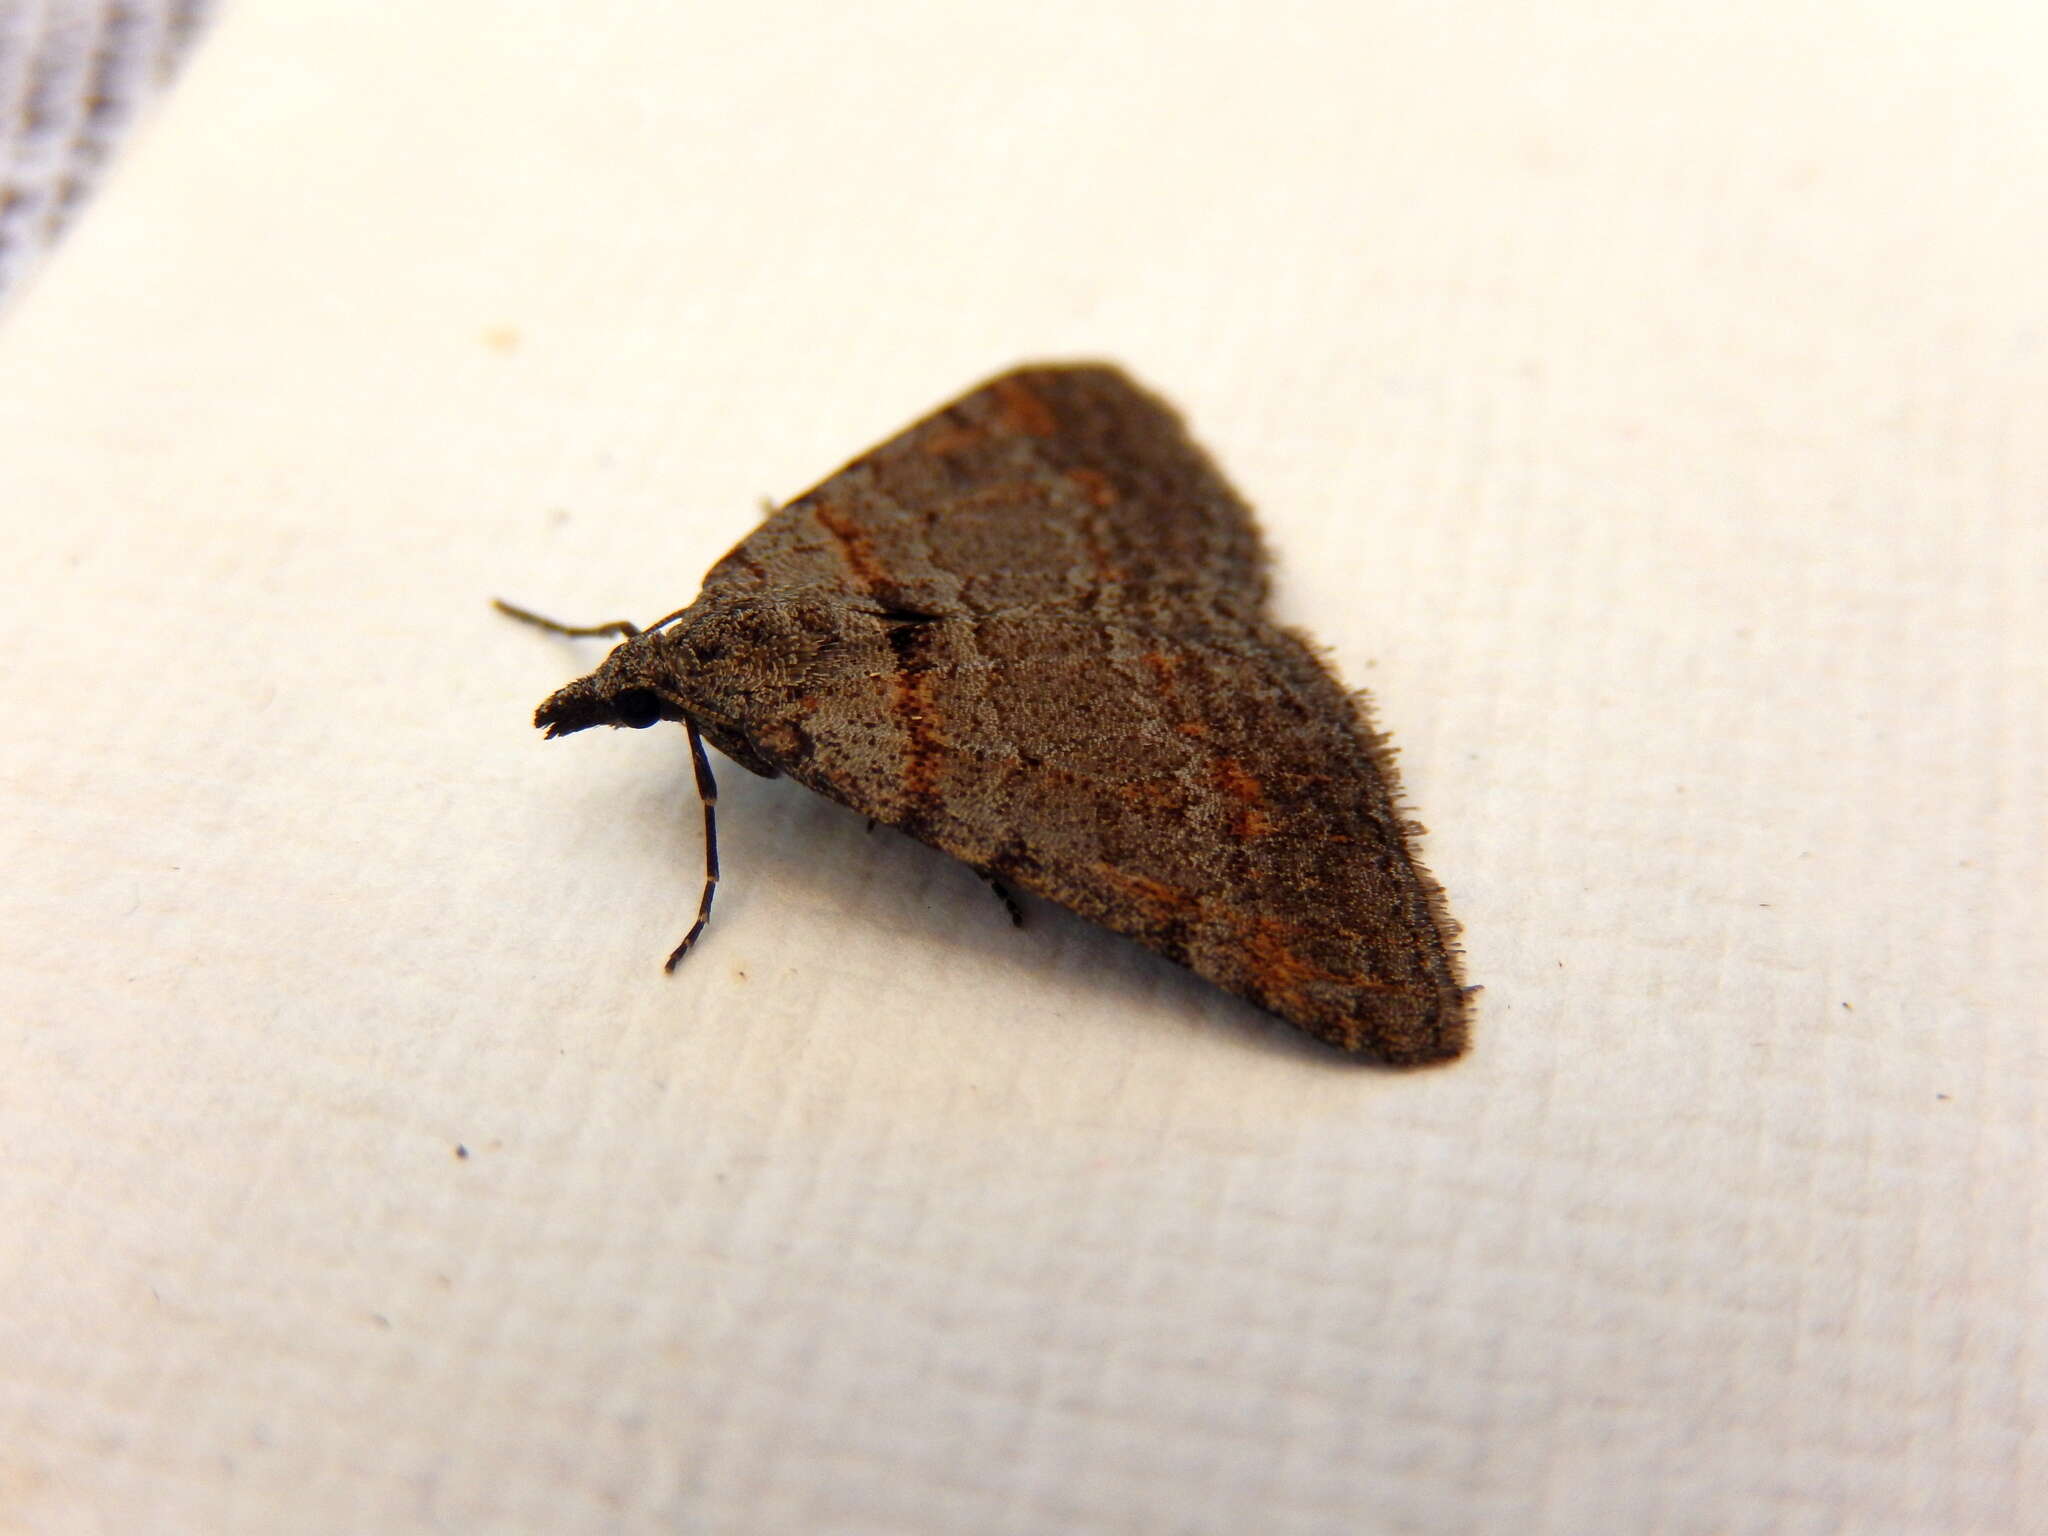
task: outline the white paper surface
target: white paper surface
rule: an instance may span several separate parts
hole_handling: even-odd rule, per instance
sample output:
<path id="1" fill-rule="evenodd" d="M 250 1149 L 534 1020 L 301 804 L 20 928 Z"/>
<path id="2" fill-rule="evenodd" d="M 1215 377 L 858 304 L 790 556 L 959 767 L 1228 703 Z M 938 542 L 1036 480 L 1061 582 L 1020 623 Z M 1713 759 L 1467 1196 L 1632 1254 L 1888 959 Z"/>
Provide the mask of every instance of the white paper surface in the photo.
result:
<path id="1" fill-rule="evenodd" d="M 1116 5 L 503 8 L 460 0 L 424 9 L 246 2 L 222 15 L 160 119 L 0 329 L 5 885 L 0 890 L 0 1528 L 25 1531 L 1418 1532 L 2026 1531 L 2040 1520 L 2044 1260 L 2043 617 L 2048 561 L 2048 21 L 2023 4 Z M 586 621 L 666 613 L 759 514 L 959 390 L 1018 360 L 1111 356 L 1176 401 L 1262 516 L 1282 571 L 1279 606 L 1378 699 L 1484 992 L 1467 1061 L 1420 1074 L 1355 1069 L 1135 948 L 1036 902 L 1020 935 L 970 872 L 783 784 L 722 772 L 725 883 L 707 945 L 672 979 L 658 965 L 692 913 L 702 853 L 681 733 L 538 739 L 530 708 L 599 653 L 506 625 L 493 594 Z"/>

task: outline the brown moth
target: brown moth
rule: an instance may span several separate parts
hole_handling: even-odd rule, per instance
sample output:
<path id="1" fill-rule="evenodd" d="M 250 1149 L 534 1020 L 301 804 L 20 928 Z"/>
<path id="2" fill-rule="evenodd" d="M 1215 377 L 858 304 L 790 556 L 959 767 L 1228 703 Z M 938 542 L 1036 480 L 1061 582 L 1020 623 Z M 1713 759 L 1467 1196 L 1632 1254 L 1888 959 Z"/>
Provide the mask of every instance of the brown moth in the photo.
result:
<path id="1" fill-rule="evenodd" d="M 1388 752 L 1365 713 L 1304 640 L 1267 617 L 1267 559 L 1250 512 L 1166 405 L 1110 366 L 1022 368 L 980 387 L 852 463 L 778 511 L 711 569 L 695 602 L 644 632 L 624 623 L 573 631 L 500 604 L 557 632 L 627 635 L 594 672 L 551 695 L 534 717 L 550 738 L 598 725 L 644 728 L 664 719 L 687 726 L 706 808 L 708 876 L 696 923 L 669 965 L 703 932 L 717 878 L 712 778 L 698 735 L 748 770 L 798 783 L 1131 938 L 1336 1047 L 1401 1064 L 1453 1058 L 1466 1046 L 1466 1007 L 1442 893 L 1414 856 Z"/>

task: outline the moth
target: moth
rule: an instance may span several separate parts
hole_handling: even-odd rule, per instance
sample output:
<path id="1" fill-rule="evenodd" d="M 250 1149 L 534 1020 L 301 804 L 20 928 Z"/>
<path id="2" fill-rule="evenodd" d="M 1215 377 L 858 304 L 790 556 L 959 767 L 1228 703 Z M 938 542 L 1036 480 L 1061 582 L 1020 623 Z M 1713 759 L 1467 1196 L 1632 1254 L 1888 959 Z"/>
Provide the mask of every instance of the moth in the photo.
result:
<path id="1" fill-rule="evenodd" d="M 775 512 L 709 571 L 697 600 L 643 630 L 625 622 L 572 629 L 502 603 L 502 611 L 559 633 L 624 637 L 595 671 L 553 693 L 534 716 L 550 739 L 594 727 L 685 726 L 706 814 L 707 875 L 695 923 L 669 960 L 671 969 L 703 934 L 717 885 L 715 782 L 703 743 L 755 773 L 797 783 L 1142 944 L 1339 1049 L 1404 1065 L 1456 1057 L 1467 1043 L 1466 1000 L 1443 894 L 1416 858 L 1388 750 L 1359 695 L 1345 691 L 1306 640 L 1268 617 L 1268 560 L 1250 511 L 1164 403 L 1110 365 L 1020 368 L 968 392 Z"/>

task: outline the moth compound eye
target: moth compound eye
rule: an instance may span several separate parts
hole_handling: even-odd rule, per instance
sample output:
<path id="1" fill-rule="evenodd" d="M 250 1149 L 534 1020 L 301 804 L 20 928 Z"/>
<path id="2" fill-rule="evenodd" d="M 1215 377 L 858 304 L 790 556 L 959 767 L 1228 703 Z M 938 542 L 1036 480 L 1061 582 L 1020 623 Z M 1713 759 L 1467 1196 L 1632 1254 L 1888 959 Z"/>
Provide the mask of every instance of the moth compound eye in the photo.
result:
<path id="1" fill-rule="evenodd" d="M 662 718 L 662 707 L 660 699 L 653 691 L 643 688 L 633 688 L 621 692 L 612 701 L 618 724 L 629 728 L 644 729 L 653 726 Z"/>

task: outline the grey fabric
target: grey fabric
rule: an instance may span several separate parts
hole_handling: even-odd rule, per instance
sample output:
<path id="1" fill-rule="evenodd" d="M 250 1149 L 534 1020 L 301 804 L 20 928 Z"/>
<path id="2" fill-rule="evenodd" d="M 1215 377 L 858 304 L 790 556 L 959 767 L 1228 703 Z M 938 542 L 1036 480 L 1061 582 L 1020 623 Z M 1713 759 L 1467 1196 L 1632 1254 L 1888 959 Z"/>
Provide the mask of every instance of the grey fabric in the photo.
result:
<path id="1" fill-rule="evenodd" d="M 0 297 L 4 297 L 51 246 L 80 209 L 140 110 L 166 85 L 209 9 L 209 0 L 0 0 Z"/>

